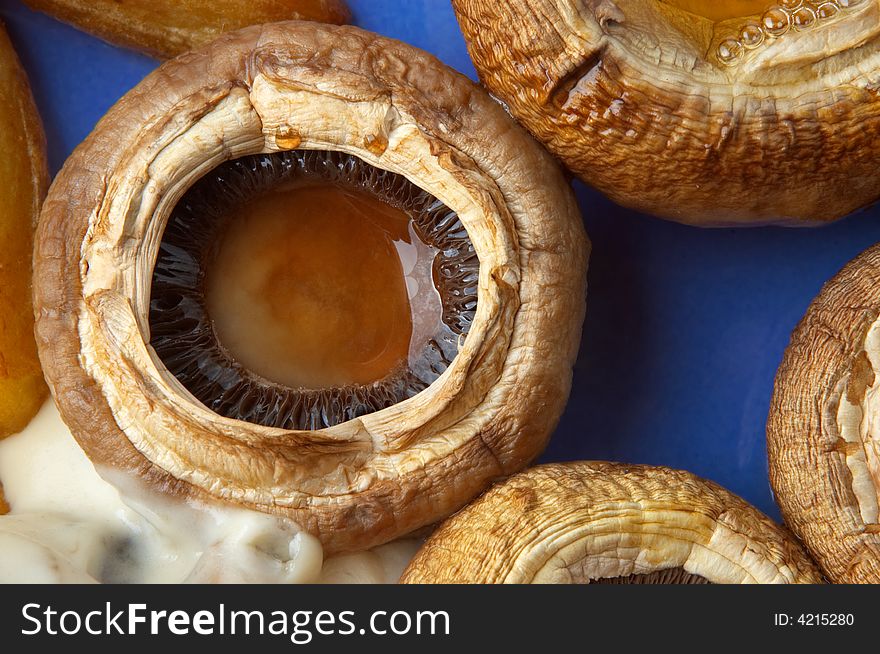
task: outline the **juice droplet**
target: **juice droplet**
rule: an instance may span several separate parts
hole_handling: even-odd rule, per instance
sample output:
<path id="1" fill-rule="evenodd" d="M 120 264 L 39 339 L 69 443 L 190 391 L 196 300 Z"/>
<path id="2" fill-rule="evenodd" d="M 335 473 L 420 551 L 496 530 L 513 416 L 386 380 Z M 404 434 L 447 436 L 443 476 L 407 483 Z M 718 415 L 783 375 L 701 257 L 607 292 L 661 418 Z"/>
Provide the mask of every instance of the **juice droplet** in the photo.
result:
<path id="1" fill-rule="evenodd" d="M 749 23 L 742 28 L 740 34 L 740 41 L 745 48 L 752 49 L 761 45 L 764 41 L 765 36 L 761 26 L 755 23 Z"/>
<path id="2" fill-rule="evenodd" d="M 369 134 L 364 139 L 364 146 L 373 154 L 377 156 L 383 155 L 387 149 L 389 144 L 387 138 L 381 135 L 375 135 Z"/>
<path id="3" fill-rule="evenodd" d="M 825 2 L 817 6 L 816 13 L 819 20 L 828 20 L 838 15 L 840 11 L 839 6 L 834 2 Z"/>
<path id="4" fill-rule="evenodd" d="M 277 148 L 284 150 L 292 150 L 298 148 L 302 142 L 302 135 L 290 126 L 283 126 L 278 128 L 275 134 L 275 140 Z"/>
<path id="5" fill-rule="evenodd" d="M 737 62 L 743 53 L 743 45 L 738 41 L 733 39 L 729 39 L 722 42 L 718 48 L 718 58 L 724 65 L 731 65 Z"/>
<path id="6" fill-rule="evenodd" d="M 442 300 L 432 279 L 432 265 L 438 251 L 421 242 L 406 212 L 386 204 L 367 193 L 325 184 L 278 188 L 231 212 L 216 254 L 208 269 L 206 301 L 220 342 L 246 368 L 264 378 L 294 388 L 318 389 L 372 384 L 388 377 L 421 355 L 429 339 L 437 332 L 443 313 Z"/>
<path id="7" fill-rule="evenodd" d="M 815 11 L 808 7 L 802 7 L 793 13 L 791 17 L 791 22 L 795 29 L 800 30 L 805 30 L 810 28 L 817 23 L 817 17 Z"/>
<path id="8" fill-rule="evenodd" d="M 689 13 L 717 22 L 725 21 L 759 14 L 767 9 L 772 3 L 768 0 L 659 0 L 663 3 L 674 6 Z"/>
<path id="9" fill-rule="evenodd" d="M 765 32 L 769 36 L 778 38 L 784 35 L 790 28 L 790 15 L 780 7 L 774 7 L 767 11 L 763 16 L 761 22 Z"/>

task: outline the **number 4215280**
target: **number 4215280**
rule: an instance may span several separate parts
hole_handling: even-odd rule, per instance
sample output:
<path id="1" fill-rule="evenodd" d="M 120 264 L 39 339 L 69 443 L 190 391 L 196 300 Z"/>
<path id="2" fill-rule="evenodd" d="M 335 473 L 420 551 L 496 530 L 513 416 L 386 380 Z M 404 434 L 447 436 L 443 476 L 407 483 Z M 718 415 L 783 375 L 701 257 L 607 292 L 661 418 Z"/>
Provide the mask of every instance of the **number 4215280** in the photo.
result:
<path id="1" fill-rule="evenodd" d="M 801 614 L 797 616 L 782 613 L 778 613 L 774 615 L 774 626 L 791 626 L 795 625 L 807 627 L 814 626 L 852 626 L 854 623 L 854 615 L 850 613 L 842 613 L 838 614 L 830 613 L 813 613 Z"/>

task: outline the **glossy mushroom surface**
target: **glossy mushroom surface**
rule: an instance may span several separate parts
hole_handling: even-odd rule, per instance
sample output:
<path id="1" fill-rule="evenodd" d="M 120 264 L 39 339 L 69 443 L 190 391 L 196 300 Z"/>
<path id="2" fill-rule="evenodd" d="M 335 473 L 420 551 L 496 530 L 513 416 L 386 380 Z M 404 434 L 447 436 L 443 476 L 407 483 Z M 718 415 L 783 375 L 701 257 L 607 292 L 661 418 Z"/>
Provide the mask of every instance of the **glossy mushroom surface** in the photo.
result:
<path id="1" fill-rule="evenodd" d="M 33 333 L 34 321 L 31 297 L 31 264 L 35 224 L 48 183 L 44 135 L 39 115 L 32 97 L 29 83 L 3 26 L 0 22 L 0 177 L 4 181 L 0 197 L 0 439 L 18 432 L 26 426 L 46 399 L 48 393 L 39 362 Z"/>
<path id="2" fill-rule="evenodd" d="M 823 577 L 793 536 L 747 503 L 717 485 L 688 473 L 667 468 L 596 462 L 539 465 L 498 484 L 473 503 L 441 525 L 420 550 L 401 579 L 405 583 L 721 583 L 821 583 Z"/>
<path id="3" fill-rule="evenodd" d="M 456 0 L 452 1 L 482 81 L 532 133 L 581 178 L 624 206 L 684 223 L 703 226 L 768 224 L 809 225 L 835 220 L 876 200 L 880 192 L 878 136 L 880 107 L 875 90 L 880 76 L 880 4 L 863 0 L 704 3 L 687 0 Z"/>
<path id="4" fill-rule="evenodd" d="M 71 0 L 26 0 L 27 5 L 114 44 L 132 48 L 149 55 L 167 59 L 206 44 L 223 33 L 253 25 L 288 20 L 304 20 L 343 24 L 350 20 L 351 14 L 344 0 L 192 0 Z"/>
<path id="5" fill-rule="evenodd" d="M 767 431 L 771 483 L 787 525 L 801 538 L 830 580 L 840 583 L 880 583 L 880 418 L 880 397 L 876 371 L 880 370 L 880 246 L 874 246 L 851 262 L 824 287 L 793 334 L 776 378 Z"/>
<path id="6" fill-rule="evenodd" d="M 292 22 L 241 30 L 162 66 L 122 99 L 71 157 L 51 188 L 38 229 L 35 284 L 38 344 L 48 380 L 65 421 L 92 461 L 125 471 L 172 495 L 216 499 L 290 517 L 321 540 L 327 552 L 359 550 L 386 542 L 451 514 L 495 480 L 521 469 L 542 450 L 567 400 L 584 311 L 588 244 L 574 198 L 555 162 L 476 85 L 418 49 L 356 29 Z M 294 150 L 339 152 L 410 180 L 457 213 L 479 258 L 478 307 L 469 331 L 450 367 L 424 391 L 395 405 L 325 429 L 310 431 L 280 429 L 220 416 L 195 399 L 166 368 L 150 345 L 150 290 L 159 244 L 173 207 L 193 184 L 224 161 Z"/>

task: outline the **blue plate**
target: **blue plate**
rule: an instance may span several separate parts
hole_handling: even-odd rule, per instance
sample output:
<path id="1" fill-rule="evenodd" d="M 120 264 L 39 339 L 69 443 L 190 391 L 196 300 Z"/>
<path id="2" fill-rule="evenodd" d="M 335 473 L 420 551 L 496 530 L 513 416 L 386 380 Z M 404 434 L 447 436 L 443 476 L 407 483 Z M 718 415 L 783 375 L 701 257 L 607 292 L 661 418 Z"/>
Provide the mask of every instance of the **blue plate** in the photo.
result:
<path id="1" fill-rule="evenodd" d="M 577 193 L 594 249 L 589 278 L 588 315 L 570 403 L 543 461 L 599 459 L 667 465 L 688 470 L 718 482 L 778 518 L 767 479 L 765 424 L 776 370 L 792 330 L 824 283 L 860 251 L 880 240 L 880 208 L 871 209 L 827 228 L 794 230 L 775 228 L 700 230 L 663 222 L 616 207 L 597 193 L 578 184 Z M 47 131 L 51 169 L 56 172 L 105 111 L 158 64 L 154 60 L 111 46 L 7 0 L 1 0 L 0 12 L 28 71 Z M 441 0 L 350 0 L 357 25 L 420 46 L 469 76 L 476 77 L 449 3 Z"/>

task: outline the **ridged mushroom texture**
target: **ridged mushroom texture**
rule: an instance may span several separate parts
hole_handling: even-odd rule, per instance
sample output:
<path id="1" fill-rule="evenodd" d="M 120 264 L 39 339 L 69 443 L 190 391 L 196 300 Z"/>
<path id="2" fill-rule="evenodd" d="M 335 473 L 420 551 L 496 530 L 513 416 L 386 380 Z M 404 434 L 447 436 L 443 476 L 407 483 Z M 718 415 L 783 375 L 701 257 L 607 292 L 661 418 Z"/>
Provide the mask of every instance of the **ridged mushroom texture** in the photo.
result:
<path id="1" fill-rule="evenodd" d="M 871 0 L 705 2 L 688 0 L 452 0 L 472 58 L 484 84 L 535 135 L 578 176 L 624 206 L 680 222 L 703 226 L 768 224 L 809 225 L 833 221 L 875 201 L 880 195 L 880 104 L 876 91 L 880 77 L 880 4 Z"/>
<path id="2" fill-rule="evenodd" d="M 35 275 L 38 343 L 48 380 L 66 423 L 94 463 L 123 470 L 172 495 L 219 500 L 289 517 L 320 539 L 327 553 L 363 550 L 436 522 L 464 505 L 492 482 L 524 467 L 542 451 L 566 402 L 585 309 L 588 244 L 574 196 L 555 161 L 478 86 L 416 48 L 354 28 L 292 22 L 245 29 L 163 65 L 117 104 L 70 158 L 51 190 L 39 224 Z"/>
<path id="3" fill-rule="evenodd" d="M 850 263 L 824 287 L 793 334 L 776 379 L 767 432 L 771 482 L 786 522 L 807 546 L 830 580 L 840 583 L 880 583 L 880 399 L 877 376 L 880 365 L 880 246 L 874 246 Z"/>
<path id="4" fill-rule="evenodd" d="M 48 392 L 39 363 L 34 336 L 34 318 L 31 297 L 31 265 L 35 224 L 48 184 L 48 177 L 43 130 L 26 75 L 20 64 L 4 28 L 0 22 L 0 173 L 4 182 L 0 198 L 0 439 L 23 430 L 46 399 Z"/>
<path id="5" fill-rule="evenodd" d="M 797 541 L 786 531 L 743 500 L 719 486 L 682 471 L 665 468 L 598 462 L 577 462 L 534 467 L 499 484 L 440 526 L 416 555 L 402 577 L 402 583 L 428 583 L 587 584 L 592 583 L 657 584 L 822 583 L 821 573 Z"/>
<path id="6" fill-rule="evenodd" d="M 166 59 L 206 44 L 223 33 L 253 25 L 289 20 L 304 20 L 340 24 L 349 22 L 351 15 L 345 0 L 210 0 L 55 0 L 24 0 L 28 6 L 92 34 L 113 44 L 138 50 L 148 55 Z"/>

